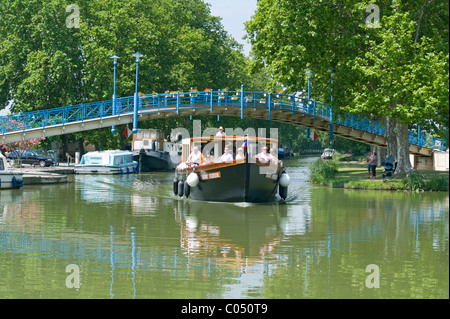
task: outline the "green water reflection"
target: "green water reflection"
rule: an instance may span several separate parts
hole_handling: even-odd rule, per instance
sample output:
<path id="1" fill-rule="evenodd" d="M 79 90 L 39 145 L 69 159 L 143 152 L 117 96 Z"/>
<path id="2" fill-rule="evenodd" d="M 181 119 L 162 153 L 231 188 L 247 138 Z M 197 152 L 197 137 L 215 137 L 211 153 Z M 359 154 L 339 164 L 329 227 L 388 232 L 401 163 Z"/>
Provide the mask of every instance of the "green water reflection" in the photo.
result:
<path id="1" fill-rule="evenodd" d="M 0 191 L 0 263 L 2 270 L 0 281 L 0 298 L 449 298 L 449 220 L 449 193 L 420 193 L 352 191 L 311 186 L 308 182 L 308 159 L 295 159 L 287 163 L 292 180 L 287 204 L 279 203 L 272 205 L 208 203 L 176 199 L 171 193 L 172 173 L 154 173 L 116 177 L 92 176 L 75 176 L 70 184 L 53 186 L 27 186 L 23 190 Z M 66 287 L 66 266 L 76 264 L 80 270 L 80 288 Z M 367 288 L 365 282 L 370 273 L 364 271 L 370 263 L 379 266 L 379 288 Z"/>

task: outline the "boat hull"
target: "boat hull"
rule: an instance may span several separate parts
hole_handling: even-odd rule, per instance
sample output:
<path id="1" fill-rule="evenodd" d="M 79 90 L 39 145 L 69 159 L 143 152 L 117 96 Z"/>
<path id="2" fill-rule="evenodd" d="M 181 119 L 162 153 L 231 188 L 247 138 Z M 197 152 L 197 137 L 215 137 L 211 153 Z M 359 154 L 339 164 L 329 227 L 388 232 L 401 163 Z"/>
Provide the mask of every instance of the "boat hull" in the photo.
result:
<path id="1" fill-rule="evenodd" d="M 125 174 L 132 173 L 136 172 L 137 168 L 137 164 L 133 164 L 135 165 L 130 165 L 118 167 L 108 166 L 95 166 L 93 165 L 79 166 L 74 169 L 74 173 L 77 174 L 103 174 L 108 175 Z"/>
<path id="2" fill-rule="evenodd" d="M 207 201 L 230 202 L 271 202 L 275 200 L 278 189 L 278 182 L 281 172 L 279 169 L 275 171 L 269 171 L 267 167 L 263 167 L 253 163 L 232 163 L 234 164 L 215 165 L 199 167 L 195 172 L 199 175 L 199 182 L 197 186 L 191 187 L 189 197 L 195 200 Z M 185 181 L 190 172 L 183 172 L 177 171 L 177 179 L 180 181 Z"/>
<path id="3" fill-rule="evenodd" d="M 147 150 L 147 151 L 138 152 L 134 152 L 133 156 L 133 160 L 139 163 L 139 169 L 141 172 L 164 171 L 171 171 L 175 170 L 177 163 L 173 163 L 170 156 L 169 152 L 151 151 Z"/>
<path id="4" fill-rule="evenodd" d="M 7 172 L 9 173 L 0 173 L 0 189 L 17 189 L 22 187 L 23 185 L 23 181 L 22 176 L 24 175 L 17 173 L 13 173 Z M 15 181 L 12 180 L 15 178 Z"/>

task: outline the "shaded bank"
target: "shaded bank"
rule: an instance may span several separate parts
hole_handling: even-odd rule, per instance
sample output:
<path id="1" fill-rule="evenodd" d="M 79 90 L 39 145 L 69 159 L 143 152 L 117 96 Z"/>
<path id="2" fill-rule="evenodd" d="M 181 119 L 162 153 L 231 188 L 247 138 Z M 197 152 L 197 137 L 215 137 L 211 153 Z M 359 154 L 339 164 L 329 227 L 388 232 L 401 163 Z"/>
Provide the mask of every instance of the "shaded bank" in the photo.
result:
<path id="1" fill-rule="evenodd" d="M 349 162 L 342 162 L 338 160 L 328 161 L 318 160 L 310 164 L 311 173 L 310 180 L 313 184 L 338 188 L 356 189 L 379 190 L 412 191 L 449 191 L 449 172 L 427 171 L 416 171 L 408 176 L 404 174 L 395 175 L 388 178 L 383 178 L 384 166 L 376 167 L 376 179 L 367 179 L 367 164 L 355 161 Z"/>

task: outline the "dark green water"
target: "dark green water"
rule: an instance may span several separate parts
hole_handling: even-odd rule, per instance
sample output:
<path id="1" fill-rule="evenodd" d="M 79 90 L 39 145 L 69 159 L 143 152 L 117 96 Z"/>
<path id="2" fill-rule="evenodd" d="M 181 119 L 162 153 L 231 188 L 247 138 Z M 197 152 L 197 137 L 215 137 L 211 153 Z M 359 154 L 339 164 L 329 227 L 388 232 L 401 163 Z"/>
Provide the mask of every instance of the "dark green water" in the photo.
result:
<path id="1" fill-rule="evenodd" d="M 154 173 L 124 176 L 74 176 L 72 182 L 65 185 L 41 186 L 27 186 L 20 191 L 0 191 L 0 298 L 297 298 L 449 298 L 449 193 L 416 193 L 342 190 L 313 186 L 308 183 L 308 164 L 313 158 L 286 160 L 287 170 L 292 179 L 287 204 L 279 203 L 270 205 L 207 203 L 175 198 L 171 192 L 173 173 Z M 70 284 L 77 273 L 65 268 L 74 264 L 79 270 L 79 287 Z M 375 265 L 378 272 L 366 271 L 368 265 Z M 368 287 L 378 280 L 379 288 Z"/>

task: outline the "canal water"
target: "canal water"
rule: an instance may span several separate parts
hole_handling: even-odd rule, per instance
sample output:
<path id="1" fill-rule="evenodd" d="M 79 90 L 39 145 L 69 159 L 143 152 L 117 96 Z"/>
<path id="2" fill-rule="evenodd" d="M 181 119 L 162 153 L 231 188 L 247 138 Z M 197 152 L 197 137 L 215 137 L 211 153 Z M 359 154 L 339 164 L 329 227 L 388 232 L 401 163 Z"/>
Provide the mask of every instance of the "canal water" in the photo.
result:
<path id="1" fill-rule="evenodd" d="M 69 184 L 41 186 L 27 186 L 20 190 L 1 190 L 0 195 L 0 298 L 202 298 L 421 298 L 449 298 L 449 193 L 421 193 L 343 190 L 314 186 L 309 183 L 308 164 L 317 158 L 295 158 L 285 162 L 292 181 L 286 203 L 256 204 L 210 203 L 176 198 L 172 193 L 173 173 L 152 173 L 122 176 L 72 176 Z"/>

